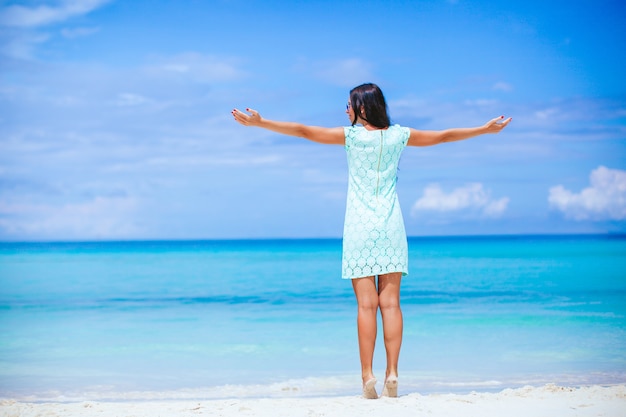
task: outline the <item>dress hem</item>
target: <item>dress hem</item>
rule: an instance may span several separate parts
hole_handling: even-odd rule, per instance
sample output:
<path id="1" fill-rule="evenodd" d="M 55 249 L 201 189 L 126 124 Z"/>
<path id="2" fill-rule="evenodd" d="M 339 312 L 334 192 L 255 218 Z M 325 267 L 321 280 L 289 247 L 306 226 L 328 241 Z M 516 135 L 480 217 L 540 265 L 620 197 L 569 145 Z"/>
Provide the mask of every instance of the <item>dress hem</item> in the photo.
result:
<path id="1" fill-rule="evenodd" d="M 402 273 L 402 277 L 407 276 L 409 272 L 403 271 L 389 271 L 391 272 L 386 272 L 361 276 L 352 277 L 348 276 L 342 276 L 342 279 L 349 280 L 355 279 L 359 279 L 378 276 L 383 275 L 395 273 Z"/>

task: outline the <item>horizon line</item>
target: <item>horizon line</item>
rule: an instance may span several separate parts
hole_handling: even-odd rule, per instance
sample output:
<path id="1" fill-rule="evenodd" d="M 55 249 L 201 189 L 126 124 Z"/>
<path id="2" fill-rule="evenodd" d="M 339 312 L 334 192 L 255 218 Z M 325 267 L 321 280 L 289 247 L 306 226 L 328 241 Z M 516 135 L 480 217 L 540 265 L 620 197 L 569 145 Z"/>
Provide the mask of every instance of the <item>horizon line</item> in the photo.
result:
<path id="1" fill-rule="evenodd" d="M 125 239 L 121 238 L 99 239 L 59 239 L 5 240 L 0 240 L 0 244 L 24 244 L 47 243 L 51 244 L 56 243 L 138 243 L 143 242 L 147 243 L 172 242 L 209 242 L 278 241 L 316 241 L 330 240 L 341 241 L 343 237 L 332 237 L 242 237 L 206 238 L 129 238 Z M 416 239 L 440 239 L 505 238 L 538 237 L 595 237 L 626 238 L 626 232 L 583 233 L 579 232 L 575 233 L 513 233 L 491 234 L 469 234 L 447 235 L 411 235 L 407 236 L 407 240 Z"/>

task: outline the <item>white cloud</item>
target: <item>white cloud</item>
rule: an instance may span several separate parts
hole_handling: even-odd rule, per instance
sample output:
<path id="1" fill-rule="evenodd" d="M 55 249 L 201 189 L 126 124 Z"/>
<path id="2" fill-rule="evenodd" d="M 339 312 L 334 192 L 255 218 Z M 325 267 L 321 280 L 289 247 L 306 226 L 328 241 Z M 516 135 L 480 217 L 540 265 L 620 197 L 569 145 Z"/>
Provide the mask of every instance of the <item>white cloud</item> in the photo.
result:
<path id="1" fill-rule="evenodd" d="M 492 89 L 496 91 L 509 92 L 513 91 L 513 86 L 510 84 L 506 82 L 500 81 L 501 82 L 496 82 L 492 87 Z"/>
<path id="2" fill-rule="evenodd" d="M 489 190 L 486 190 L 481 183 L 471 183 L 462 187 L 456 188 L 449 193 L 445 193 L 438 184 L 430 184 L 423 190 L 423 196 L 414 203 L 411 213 L 417 216 L 420 212 L 429 211 L 441 212 L 472 211 L 477 212 L 486 217 L 499 217 L 506 209 L 509 202 L 509 198 L 505 197 L 498 199 L 493 199 Z"/>
<path id="3" fill-rule="evenodd" d="M 72 29 L 66 28 L 61 30 L 62 36 L 68 39 L 73 39 L 88 36 L 93 34 L 99 32 L 100 28 L 98 27 L 78 27 L 76 28 L 70 28 Z"/>
<path id="4" fill-rule="evenodd" d="M 137 94 L 129 93 L 120 93 L 116 102 L 114 103 L 118 106 L 123 107 L 131 106 L 135 106 L 143 104 L 150 102 L 148 98 Z"/>
<path id="5" fill-rule="evenodd" d="M 590 173 L 590 186 L 577 193 L 572 192 L 559 185 L 550 188 L 548 200 L 551 207 L 564 213 L 565 217 L 577 220 L 626 220 L 626 171 L 600 166 Z"/>
<path id="6" fill-rule="evenodd" d="M 57 6 L 41 5 L 33 7 L 28 7 L 20 5 L 12 5 L 7 7 L 0 11 L 0 25 L 12 27 L 22 27 L 29 28 L 36 27 L 63 21 L 76 16 L 86 14 L 108 2 L 110 0 L 65 0 Z"/>
<path id="7" fill-rule="evenodd" d="M 31 32 L 24 32 L 22 33 L 18 33 L 8 39 L 4 40 L 4 43 L 0 38 L 0 52 L 5 55 L 14 58 L 27 60 L 31 58 L 33 54 L 33 50 L 39 45 L 49 40 L 51 35 Z"/>
<path id="8" fill-rule="evenodd" d="M 39 5 L 35 6 L 11 5 L 0 9 L 0 27 L 6 27 L 5 34 L 0 40 L 0 53 L 8 57 L 23 60 L 29 60 L 33 58 L 36 47 L 50 39 L 50 34 L 38 33 L 39 29 L 50 24 L 62 22 L 88 13 L 110 1 L 111 0 L 65 0 L 53 5 Z M 61 35 L 68 39 L 89 35 L 98 31 L 98 28 L 76 28 L 74 29 L 61 29 Z"/>
<path id="9" fill-rule="evenodd" d="M 536 119 L 545 120 L 550 119 L 561 115 L 562 113 L 560 109 L 556 107 L 549 107 L 551 108 L 547 108 L 540 110 L 535 111 L 534 115 Z"/>
<path id="10" fill-rule="evenodd" d="M 159 75 L 173 76 L 191 80 L 195 82 L 208 83 L 218 81 L 227 81 L 239 79 L 245 76 L 245 73 L 237 67 L 237 62 L 233 59 L 190 52 L 162 59 L 158 64 L 147 69 L 149 73 L 155 73 Z"/>
<path id="11" fill-rule="evenodd" d="M 473 100 L 465 100 L 464 103 L 467 106 L 488 107 L 494 107 L 500 103 L 498 100 L 494 99 L 475 99 Z"/>
<path id="12" fill-rule="evenodd" d="M 352 87 L 363 82 L 372 79 L 371 66 L 369 63 L 357 58 L 352 58 L 337 61 L 320 63 L 316 66 L 315 75 L 319 78 L 338 86 Z"/>
<path id="13" fill-rule="evenodd" d="M 0 227 L 3 231 L 2 235 L 38 238 L 122 238 L 136 235 L 139 230 L 134 221 L 134 213 L 137 207 L 137 203 L 133 198 L 122 197 L 97 197 L 87 202 L 57 206 L 46 204 L 42 205 L 0 203 Z"/>

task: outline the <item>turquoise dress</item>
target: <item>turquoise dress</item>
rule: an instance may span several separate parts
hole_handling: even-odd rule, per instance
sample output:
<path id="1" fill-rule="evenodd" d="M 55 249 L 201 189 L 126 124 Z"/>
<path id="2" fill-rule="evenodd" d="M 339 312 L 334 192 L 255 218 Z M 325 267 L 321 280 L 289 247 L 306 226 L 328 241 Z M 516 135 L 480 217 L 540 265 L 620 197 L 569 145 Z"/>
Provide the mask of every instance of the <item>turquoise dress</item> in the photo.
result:
<path id="1" fill-rule="evenodd" d="M 369 131 L 361 126 L 344 127 L 349 174 L 348 190 L 343 239 L 342 277 L 348 279 L 398 272 L 404 275 L 408 274 L 408 251 L 406 234 L 402 215 L 396 191 L 397 172 L 400 156 L 407 144 L 410 133 L 409 129 L 394 124 L 386 130 Z"/>

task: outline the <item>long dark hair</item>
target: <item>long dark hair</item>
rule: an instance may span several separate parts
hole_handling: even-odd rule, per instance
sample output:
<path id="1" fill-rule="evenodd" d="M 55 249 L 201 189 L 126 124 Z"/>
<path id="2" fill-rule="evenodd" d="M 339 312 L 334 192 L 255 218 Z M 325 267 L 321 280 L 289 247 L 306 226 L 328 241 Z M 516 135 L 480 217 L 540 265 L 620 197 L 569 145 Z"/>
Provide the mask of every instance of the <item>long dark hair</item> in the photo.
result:
<path id="1" fill-rule="evenodd" d="M 368 123 L 378 128 L 386 128 L 390 126 L 390 120 L 388 114 L 386 101 L 381 90 L 376 84 L 370 83 L 366 83 L 353 88 L 350 92 L 350 103 L 354 113 L 354 120 L 352 120 L 353 127 L 357 121 L 357 116 Z M 363 106 L 364 115 L 359 112 Z"/>

